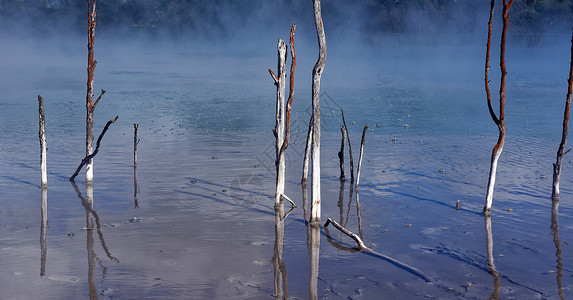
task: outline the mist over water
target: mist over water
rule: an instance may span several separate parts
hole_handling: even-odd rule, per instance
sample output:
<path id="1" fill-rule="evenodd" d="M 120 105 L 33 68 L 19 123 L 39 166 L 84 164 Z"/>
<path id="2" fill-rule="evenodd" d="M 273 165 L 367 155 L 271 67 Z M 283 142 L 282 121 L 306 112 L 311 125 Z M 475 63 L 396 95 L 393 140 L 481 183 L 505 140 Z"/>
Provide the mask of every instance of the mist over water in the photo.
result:
<path id="1" fill-rule="evenodd" d="M 111 126 L 96 157 L 93 208 L 81 202 L 88 194 L 80 172 L 78 194 L 67 180 L 85 153 L 85 101 L 87 50 L 85 4 L 81 1 L 48 1 L 34 8 L 31 2 L 0 0 L 0 268 L 0 298 L 118 298 L 269 298 L 273 296 L 275 243 L 279 240 L 273 211 L 275 98 L 276 88 L 266 69 L 277 69 L 276 39 L 287 39 L 291 23 L 297 23 L 295 42 L 297 53 L 291 144 L 287 151 L 286 193 L 299 205 L 283 222 L 282 250 L 290 297 L 308 298 L 311 279 L 308 229 L 302 207 L 300 175 L 310 113 L 311 75 L 318 54 L 311 1 L 198 1 L 195 10 L 186 1 L 98 1 L 100 17 L 95 40 L 95 91 L 108 90 L 96 108 L 94 133 L 98 135 L 106 122 L 119 114 L 119 120 Z M 486 237 L 493 236 L 493 252 L 501 283 L 500 298 L 557 298 L 561 289 L 567 296 L 572 287 L 567 244 L 571 242 L 573 181 L 570 162 L 565 162 L 559 218 L 561 231 L 551 231 L 551 168 L 560 138 L 570 54 L 570 28 L 567 2 L 550 26 L 537 27 L 524 39 L 526 25 L 519 23 L 529 2 L 515 0 L 507 47 L 507 142 L 499 164 L 493 214 L 488 231 L 481 214 L 491 151 L 498 134 L 487 110 L 483 77 L 489 3 L 485 1 L 453 1 L 444 6 L 434 1 L 322 1 L 328 53 L 321 89 L 323 219 L 331 217 L 362 236 L 368 247 L 420 269 L 435 281 L 432 285 L 384 260 L 348 250 L 355 242 L 330 228 L 330 239 L 321 228 L 317 294 L 322 298 L 486 298 L 497 290 L 496 279 L 489 273 Z M 356 161 L 362 127 L 368 123 L 360 190 L 355 192 L 348 182 L 340 185 L 337 153 L 340 146 L 340 109 L 344 109 Z M 37 124 L 37 94 L 45 97 L 48 155 L 47 228 L 42 227 Z M 496 3 L 490 72 L 492 99 L 497 106 L 499 83 L 500 4 Z M 139 123 L 138 168 L 133 168 L 133 123 Z M 549 17 L 540 5 L 534 25 Z M 459 199 L 461 211 L 454 209 Z"/>

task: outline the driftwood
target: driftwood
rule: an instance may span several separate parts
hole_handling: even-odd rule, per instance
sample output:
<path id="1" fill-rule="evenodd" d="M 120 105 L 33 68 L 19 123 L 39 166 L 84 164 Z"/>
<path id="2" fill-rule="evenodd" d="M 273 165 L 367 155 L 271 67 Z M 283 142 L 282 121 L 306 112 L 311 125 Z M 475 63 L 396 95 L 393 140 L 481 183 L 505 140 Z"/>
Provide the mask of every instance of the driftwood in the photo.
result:
<path id="1" fill-rule="evenodd" d="M 97 140 L 96 144 L 96 148 L 93 153 L 90 154 L 85 157 L 81 162 L 74 173 L 69 179 L 70 181 L 74 181 L 75 178 L 84 165 L 86 165 L 99 151 L 101 141 L 103 137 L 107 131 L 110 125 L 115 122 L 118 118 L 118 116 L 117 116 L 112 120 L 108 121 Z"/>
<path id="2" fill-rule="evenodd" d="M 490 215 L 496 176 L 496 171 L 499 158 L 502 152 L 505 140 L 506 131 L 505 116 L 505 94 L 506 78 L 507 74 L 505 62 L 505 54 L 506 36 L 508 24 L 508 11 L 514 0 L 509 0 L 509 2 L 503 1 L 503 26 L 501 38 L 500 55 L 501 80 L 500 89 L 500 98 L 499 119 L 493 109 L 489 87 L 488 68 L 489 70 L 489 57 L 491 42 L 493 13 L 494 7 L 494 0 L 491 1 L 490 16 L 488 26 L 488 35 L 486 56 L 485 69 L 485 79 L 484 77 L 487 100 L 487 103 L 490 115 L 492 119 L 497 126 L 499 131 L 499 135 L 498 140 L 492 151 L 490 170 L 485 203 L 483 210 L 483 215 Z"/>
<path id="3" fill-rule="evenodd" d="M 312 163 L 311 208 L 311 222 L 319 222 L 321 215 L 321 201 L 320 178 L 321 174 L 320 163 L 320 136 L 321 132 L 320 125 L 320 88 L 321 78 L 325 65 L 327 52 L 325 35 L 321 12 L 321 5 L 320 0 L 313 0 L 314 13 L 314 17 L 318 41 L 319 47 L 319 57 L 313 69 L 312 94 L 312 112 L 313 120 L 312 149 L 311 153 L 312 159 Z"/>
<path id="4" fill-rule="evenodd" d="M 406 271 L 413 274 L 427 282 L 431 282 L 435 281 L 416 268 L 404 263 L 397 260 L 391 257 L 375 251 L 365 245 L 360 237 L 343 227 L 335 221 L 330 218 L 329 217 L 324 225 L 325 231 L 328 225 L 331 224 L 336 228 L 351 238 L 356 242 L 358 246 L 357 250 L 361 252 L 365 252 L 374 256 L 385 260 Z"/>
<path id="5" fill-rule="evenodd" d="M 362 134 L 361 143 L 360 147 L 359 160 L 358 165 L 356 178 L 355 189 L 359 189 L 358 188 L 360 177 L 360 173 L 362 162 L 364 145 L 365 143 L 365 135 L 368 128 L 368 125 L 365 125 Z"/>
<path id="6" fill-rule="evenodd" d="M 559 197 L 560 190 L 559 189 L 560 177 L 562 169 L 562 163 L 564 155 L 570 150 L 565 151 L 565 147 L 567 143 L 568 131 L 568 126 L 570 107 L 572 97 L 573 87 L 573 36 L 571 42 L 572 43 L 571 50 L 570 69 L 569 73 L 568 86 L 568 91 L 567 95 L 563 121 L 562 136 L 561 142 L 558 149 L 557 154 L 556 162 L 553 166 L 553 174 L 552 197 L 554 198 Z"/>
<path id="7" fill-rule="evenodd" d="M 346 133 L 348 144 L 349 151 L 350 167 L 351 178 L 351 182 L 354 182 L 354 167 L 352 151 L 350 137 L 348 129 L 346 124 L 343 110 L 341 108 L 341 112 L 344 129 Z"/>
<path id="8" fill-rule="evenodd" d="M 39 137 L 41 152 L 40 151 L 41 167 L 41 186 L 46 188 L 47 184 L 47 160 L 46 156 L 47 152 L 46 133 L 45 126 L 44 103 L 43 98 L 38 94 L 39 110 Z"/>

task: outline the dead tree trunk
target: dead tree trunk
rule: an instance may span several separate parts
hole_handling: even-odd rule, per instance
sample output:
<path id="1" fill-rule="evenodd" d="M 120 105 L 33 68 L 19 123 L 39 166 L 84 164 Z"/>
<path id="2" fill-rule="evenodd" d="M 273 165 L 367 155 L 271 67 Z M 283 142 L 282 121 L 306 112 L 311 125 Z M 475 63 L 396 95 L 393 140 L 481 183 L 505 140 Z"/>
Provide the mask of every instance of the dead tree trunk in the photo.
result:
<path id="1" fill-rule="evenodd" d="M 269 68 L 269 72 L 273 78 L 277 87 L 276 118 L 276 125 L 274 130 L 274 134 L 276 138 L 276 166 L 277 174 L 275 200 L 275 206 L 279 204 L 282 198 L 287 198 L 284 192 L 285 178 L 285 171 L 286 167 L 284 153 L 288 146 L 290 134 L 290 115 L 294 91 L 294 71 L 296 64 L 296 58 L 294 50 L 294 31 L 296 26 L 294 24 L 291 29 L 290 40 L 292 58 L 290 80 L 290 85 L 289 96 L 286 107 L 286 114 L 285 111 L 285 88 L 286 74 L 285 65 L 287 57 L 287 47 L 285 42 L 280 38 L 277 45 L 278 53 L 278 76 Z"/>
<path id="2" fill-rule="evenodd" d="M 307 183 L 309 165 L 311 146 L 312 148 L 312 127 L 314 122 L 312 116 L 310 117 L 309 123 L 307 137 L 305 149 L 305 153 L 303 161 L 303 173 L 301 181 L 301 183 Z"/>
<path id="3" fill-rule="evenodd" d="M 364 145 L 365 143 L 365 138 L 366 130 L 368 129 L 368 125 L 365 125 L 363 131 L 361 141 L 359 157 L 357 172 L 356 178 L 355 189 L 359 189 L 358 188 L 360 177 L 360 173 L 362 162 Z"/>
<path id="4" fill-rule="evenodd" d="M 95 29 L 97 21 L 97 17 L 96 0 L 88 0 L 88 66 L 87 71 L 88 75 L 87 84 L 86 107 L 86 157 L 92 153 L 92 146 L 94 138 L 93 131 L 93 125 L 94 121 L 93 117 L 94 109 L 101 97 L 105 93 L 104 89 L 94 104 L 93 102 L 94 90 L 94 73 L 97 62 L 94 58 Z M 93 182 L 93 160 L 90 159 L 86 166 L 86 183 Z"/>
<path id="5" fill-rule="evenodd" d="M 340 128 L 341 132 L 341 148 L 339 152 L 338 151 L 339 163 L 340 171 L 340 175 L 339 179 L 344 182 L 346 178 L 345 176 L 344 163 L 344 147 L 346 140 L 346 132 L 343 126 L 341 124 Z"/>
<path id="6" fill-rule="evenodd" d="M 321 175 L 320 164 L 320 107 L 319 103 L 320 89 L 320 81 L 325 66 L 327 53 L 325 36 L 321 13 L 321 7 L 320 0 L 313 0 L 314 12 L 314 17 L 318 40 L 319 48 L 319 57 L 313 69 L 312 96 L 313 135 L 312 142 L 312 192 L 311 221 L 320 222 L 321 212 L 321 208 L 320 173 Z"/>
<path id="7" fill-rule="evenodd" d="M 506 131 L 505 118 L 505 90 L 507 71 L 506 73 L 505 56 L 506 35 L 508 24 L 508 11 L 512 4 L 513 0 L 509 0 L 509 2 L 503 1 L 503 26 L 501 39 L 500 62 L 501 73 L 500 96 L 500 100 L 499 119 L 493 110 L 489 88 L 488 70 L 489 68 L 489 57 L 491 42 L 492 24 L 494 4 L 494 0 L 491 1 L 490 16 L 488 26 L 488 36 L 486 57 L 485 70 L 485 87 L 486 91 L 488 108 L 492 119 L 497 126 L 499 131 L 499 135 L 498 140 L 492 151 L 490 170 L 487 191 L 483 213 L 485 215 L 490 215 L 496 176 L 496 171 L 499 158 L 502 152 L 505 140 Z"/>
<path id="8" fill-rule="evenodd" d="M 572 43 L 571 50 L 570 69 L 568 83 L 568 90 L 564 114 L 562 134 L 562 139 L 557 152 L 557 157 L 556 162 L 553 166 L 553 174 L 552 199 L 558 199 L 560 191 L 559 189 L 560 177 L 562 169 L 562 165 L 563 157 L 566 153 L 565 151 L 565 147 L 567 143 L 568 131 L 568 126 L 570 107 L 572 97 L 573 87 L 573 36 L 571 42 Z"/>
<path id="9" fill-rule="evenodd" d="M 46 156 L 47 152 L 46 135 L 45 126 L 44 105 L 43 98 L 38 94 L 39 108 L 39 136 L 41 152 L 40 159 L 41 157 L 41 186 L 46 188 L 47 184 L 47 167 Z"/>

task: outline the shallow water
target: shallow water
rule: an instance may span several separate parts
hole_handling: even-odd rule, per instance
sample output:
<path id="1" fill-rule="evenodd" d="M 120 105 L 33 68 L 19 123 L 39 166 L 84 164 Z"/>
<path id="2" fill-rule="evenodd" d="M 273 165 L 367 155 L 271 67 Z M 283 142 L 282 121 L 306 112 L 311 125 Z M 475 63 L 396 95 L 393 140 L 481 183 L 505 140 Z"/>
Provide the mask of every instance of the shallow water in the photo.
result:
<path id="1" fill-rule="evenodd" d="M 230 56 L 181 50 L 122 50 L 97 52 L 96 87 L 108 90 L 96 110 L 96 136 L 107 120 L 120 116 L 107 132 L 96 160 L 93 197 L 89 197 L 80 172 L 77 190 L 67 180 L 82 158 L 84 131 L 84 56 L 69 55 L 65 59 L 51 51 L 26 50 L 17 61 L 1 60 L 0 131 L 0 299 L 70 299 L 271 298 L 277 285 L 292 298 L 455 298 L 558 298 L 560 292 L 569 295 L 573 284 L 569 241 L 573 238 L 571 161 L 565 159 L 558 232 L 551 230 L 551 173 L 559 138 L 566 88 L 567 55 L 539 56 L 526 50 L 508 65 L 507 141 L 499 166 L 491 220 L 481 216 L 491 150 L 498 136 L 484 103 L 482 49 L 464 48 L 460 56 L 444 58 L 438 49 L 377 48 L 369 61 L 353 61 L 338 52 L 330 56 L 322 85 L 322 219 L 332 218 L 361 236 L 370 248 L 418 269 L 431 279 L 429 283 L 409 271 L 375 255 L 351 251 L 356 243 L 333 228 L 313 230 L 306 225 L 300 177 L 310 101 L 310 75 L 315 53 L 300 53 L 293 117 L 293 136 L 287 152 L 287 193 L 298 205 L 284 220 L 276 222 L 273 206 L 274 184 L 274 87 L 266 69 L 276 65 L 272 44 L 268 54 Z M 344 109 L 356 162 L 362 126 L 369 123 L 359 193 L 338 180 L 340 108 Z M 37 131 L 37 93 L 45 98 L 48 146 L 47 224 L 43 227 Z M 133 123 L 139 123 L 138 165 L 133 167 Z M 497 277 L 489 272 L 487 246 L 491 246 Z M 492 91 L 496 91 L 496 71 L 492 68 Z M 531 64 L 545 66 L 535 73 Z"/>

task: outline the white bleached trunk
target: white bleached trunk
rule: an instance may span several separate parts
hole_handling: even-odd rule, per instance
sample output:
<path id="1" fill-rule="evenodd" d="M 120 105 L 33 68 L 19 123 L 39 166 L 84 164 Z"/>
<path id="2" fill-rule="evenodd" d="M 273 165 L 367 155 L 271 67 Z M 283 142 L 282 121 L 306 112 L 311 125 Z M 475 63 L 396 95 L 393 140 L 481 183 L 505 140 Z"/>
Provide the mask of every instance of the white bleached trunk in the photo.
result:
<path id="1" fill-rule="evenodd" d="M 276 167 L 277 175 L 276 182 L 275 205 L 280 205 L 281 197 L 284 193 L 285 177 L 285 162 L 284 155 L 281 155 L 280 151 L 284 142 L 285 116 L 285 92 L 286 72 L 285 67 L 287 52 L 287 44 L 281 39 L 279 38 L 277 47 L 278 53 L 278 75 L 275 79 L 275 83 L 277 87 L 276 98 L 277 98 L 276 105 L 276 123 L 274 131 L 276 139 Z"/>
<path id="2" fill-rule="evenodd" d="M 368 125 L 365 125 L 362 135 L 361 142 L 358 165 L 356 178 L 355 189 L 358 189 L 360 178 L 360 174 L 362 162 L 364 146 L 365 142 L 365 138 L 366 130 L 368 129 Z"/>
<path id="3" fill-rule="evenodd" d="M 47 152 L 46 133 L 45 126 L 44 105 L 42 97 L 38 95 L 39 107 L 39 136 L 41 152 L 41 186 L 46 188 L 47 184 L 47 160 L 46 156 Z"/>
<path id="4" fill-rule="evenodd" d="M 321 173 L 320 164 L 320 135 L 321 131 L 320 126 L 320 108 L 319 101 L 321 77 L 325 66 L 327 50 L 323 23 L 322 21 L 320 0 L 313 0 L 314 11 L 314 15 L 319 47 L 319 57 L 313 69 L 312 96 L 313 122 L 312 155 L 312 188 L 311 221 L 320 222 L 321 214 L 321 201 L 320 178 Z"/>
<path id="5" fill-rule="evenodd" d="M 502 152 L 503 148 L 503 142 L 495 146 L 492 155 L 490 169 L 489 178 L 487 188 L 487 192 L 483 211 L 484 215 L 489 215 L 491 212 L 491 208 L 493 199 L 493 195 L 496 177 L 496 172 L 499 158 Z"/>

